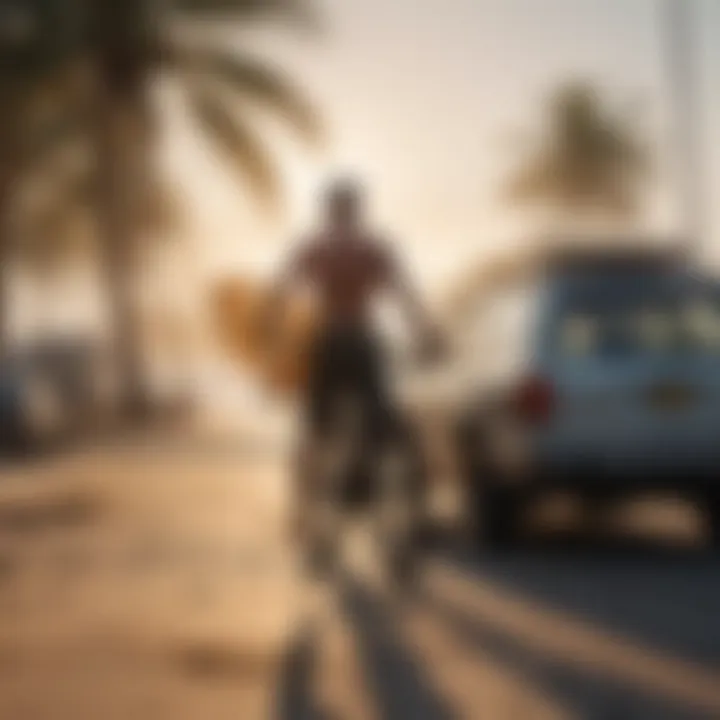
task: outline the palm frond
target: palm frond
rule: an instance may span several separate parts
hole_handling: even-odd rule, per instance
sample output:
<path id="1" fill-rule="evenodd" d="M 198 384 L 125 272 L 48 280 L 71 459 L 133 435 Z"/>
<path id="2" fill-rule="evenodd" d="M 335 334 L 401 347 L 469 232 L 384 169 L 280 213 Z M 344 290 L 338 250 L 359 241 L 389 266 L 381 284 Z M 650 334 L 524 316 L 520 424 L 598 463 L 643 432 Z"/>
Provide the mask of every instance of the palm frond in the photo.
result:
<path id="1" fill-rule="evenodd" d="M 318 114 L 312 105 L 293 84 L 289 78 L 280 70 L 256 59 L 235 54 L 222 48 L 208 48 L 176 45 L 171 56 L 181 69 L 199 77 L 205 76 L 215 81 L 221 81 L 239 96 L 253 101 L 263 107 L 276 113 L 291 127 L 298 131 L 306 141 L 314 145 L 319 144 L 323 133 Z"/>
<path id="2" fill-rule="evenodd" d="M 545 200 L 553 191 L 554 179 L 549 159 L 545 154 L 535 152 L 534 154 L 529 156 L 524 163 L 507 182 L 503 188 L 503 197 L 512 203 L 525 203 Z"/>
<path id="3" fill-rule="evenodd" d="M 236 18 L 244 21 L 254 19 L 263 20 L 284 19 L 290 22 L 310 26 L 316 25 L 317 17 L 311 0 L 173 0 L 172 9 L 186 15 L 210 17 L 217 16 Z"/>
<path id="4" fill-rule="evenodd" d="M 86 66 L 78 62 L 49 69 L 43 76 L 30 83 L 11 100 L 6 99 L 8 106 L 7 110 L 13 119 L 15 126 L 12 130 L 13 152 L 18 166 L 16 171 L 21 175 L 32 174 L 37 165 L 47 165 L 49 159 L 53 163 L 59 153 L 66 153 L 71 148 L 87 142 L 92 99 L 87 82 Z"/>
<path id="5" fill-rule="evenodd" d="M 35 124 L 28 122 L 21 139 L 22 145 L 21 163 L 23 173 L 32 176 L 40 169 L 48 171 L 61 168 L 77 167 L 82 164 L 87 164 L 89 149 L 86 135 L 87 127 L 74 116 L 70 114 L 59 114 L 44 121 Z"/>
<path id="6" fill-rule="evenodd" d="M 203 128 L 222 156 L 230 162 L 241 177 L 246 180 L 259 201 L 268 209 L 275 209 L 280 195 L 280 182 L 275 166 L 271 160 L 262 140 L 239 114 L 232 111 L 230 101 L 220 92 L 216 92 L 203 82 L 188 86 L 188 94 L 191 111 L 199 125 Z"/>
<path id="7" fill-rule="evenodd" d="M 586 83 L 574 82 L 563 87 L 551 97 L 547 110 L 547 131 L 530 151 L 505 188 L 505 196 L 514 203 L 545 203 L 570 213 L 602 210 L 615 217 L 628 217 L 638 208 L 642 186 L 648 179 L 652 168 L 652 155 L 633 122 L 609 109 L 594 88 Z"/>
<path id="8" fill-rule="evenodd" d="M 92 253 L 91 209 L 94 192 L 91 173 L 68 177 L 57 176 L 43 188 L 29 181 L 25 200 L 15 211 L 14 251 L 17 258 L 28 268 L 36 272 L 49 272 L 84 258 Z"/>
<path id="9" fill-rule="evenodd" d="M 147 190 L 143 195 L 138 221 L 141 228 L 147 232 L 154 233 L 161 232 L 165 233 L 179 224 L 183 214 L 183 206 L 178 189 L 163 179 L 155 176 L 148 184 Z"/>

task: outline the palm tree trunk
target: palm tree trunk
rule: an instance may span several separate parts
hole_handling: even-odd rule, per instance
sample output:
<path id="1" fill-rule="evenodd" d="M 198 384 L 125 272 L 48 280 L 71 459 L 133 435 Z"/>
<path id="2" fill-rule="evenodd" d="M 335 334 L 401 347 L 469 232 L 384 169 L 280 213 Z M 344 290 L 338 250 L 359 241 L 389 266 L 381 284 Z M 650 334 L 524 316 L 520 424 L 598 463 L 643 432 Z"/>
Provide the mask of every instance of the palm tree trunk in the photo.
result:
<path id="1" fill-rule="evenodd" d="M 7 218 L 7 212 L 8 182 L 5 176 L 6 172 L 4 167 L 0 172 L 3 176 L 0 176 L 0 360 L 5 354 L 9 345 L 8 332 L 8 295 L 8 258 L 9 232 Z"/>
<path id="2" fill-rule="evenodd" d="M 0 112 L 0 359 L 7 352 L 9 344 L 9 302 L 10 256 L 12 236 L 9 216 L 14 177 L 16 169 L 16 128 L 14 108 L 14 97 L 12 92 L 3 87 L 0 93 L 0 105 L 4 105 L 4 110 Z"/>
<path id="3" fill-rule="evenodd" d="M 95 31 L 95 57 L 98 76 L 98 108 L 96 144 L 99 175 L 98 216 L 103 254 L 103 266 L 112 322 L 114 353 L 120 380 L 121 408 L 130 415 L 144 414 L 149 408 L 149 399 L 145 387 L 139 312 L 135 287 L 139 256 L 137 219 L 147 160 L 145 156 L 146 120 L 149 114 L 146 86 L 149 72 L 147 57 L 138 41 L 137 30 L 143 26 L 143 1 L 127 0 L 122 3 L 89 2 Z"/>
<path id="4" fill-rule="evenodd" d="M 110 314 L 113 356 L 119 380 L 121 409 L 123 413 L 134 416 L 143 412 L 149 405 L 144 384 L 142 350 L 139 330 L 140 320 L 135 289 L 137 254 L 133 197 L 134 193 L 132 153 L 132 140 L 128 135 L 128 107 L 107 91 L 98 104 L 98 120 L 96 141 L 99 176 L 98 199 L 98 222 L 100 234 L 102 268 Z"/>

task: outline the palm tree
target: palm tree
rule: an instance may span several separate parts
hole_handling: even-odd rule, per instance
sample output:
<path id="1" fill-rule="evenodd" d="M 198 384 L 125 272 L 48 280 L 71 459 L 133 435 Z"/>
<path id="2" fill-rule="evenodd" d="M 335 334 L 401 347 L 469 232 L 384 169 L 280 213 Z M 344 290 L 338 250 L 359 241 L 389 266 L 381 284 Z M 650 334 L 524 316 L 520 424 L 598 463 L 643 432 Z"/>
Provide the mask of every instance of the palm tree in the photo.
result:
<path id="1" fill-rule="evenodd" d="M 546 132 L 533 144 L 506 188 L 510 200 L 517 204 L 542 204 L 557 213 L 562 221 L 598 216 L 615 219 L 627 219 L 639 210 L 650 168 L 650 155 L 637 130 L 629 119 L 606 105 L 600 94 L 588 83 L 574 82 L 564 86 L 551 98 L 546 111 Z"/>
<path id="2" fill-rule="evenodd" d="M 3 110 L 0 114 L 0 358 L 4 354 L 8 340 L 7 335 L 9 255 L 12 237 L 10 227 L 9 212 L 13 188 L 20 170 L 20 162 L 17 156 L 17 144 L 16 140 L 20 123 L 19 119 L 23 114 L 23 104 L 15 90 L 4 86 L 0 92 Z"/>
<path id="3" fill-rule="evenodd" d="M 70 124 L 66 122 L 65 109 L 73 104 L 74 86 L 67 82 L 75 59 L 80 29 L 79 16 L 74 10 L 73 0 L 4 0 L 0 7 L 0 356 L 5 351 L 7 343 L 8 277 L 16 240 L 12 215 L 25 179 L 34 174 L 44 158 L 67 140 Z"/>
<path id="4" fill-rule="evenodd" d="M 564 85 L 550 98 L 545 111 L 544 132 L 531 139 L 517 168 L 503 189 L 506 199 L 517 205 L 536 205 L 550 210 L 554 229 L 563 231 L 576 221 L 616 220 L 627 221 L 639 210 L 651 169 L 651 155 L 632 119 L 609 106 L 591 84 L 576 81 Z M 534 243 L 509 251 L 489 262 L 485 259 L 454 284 L 447 303 L 448 316 L 462 325 L 468 313 L 478 306 L 479 298 L 500 288 L 511 286 L 537 273 L 554 248 L 547 244 L 564 242 L 563 238 L 551 235 L 540 245 Z"/>
<path id="5" fill-rule="evenodd" d="M 144 406 L 140 349 L 135 333 L 138 326 L 131 288 L 138 251 L 137 221 L 152 172 L 147 159 L 155 121 L 151 110 L 150 83 L 157 75 L 168 72 L 180 80 L 195 120 L 250 185 L 257 198 L 270 207 L 278 197 L 279 186 L 276 166 L 243 109 L 250 101 L 272 111 L 300 131 L 306 139 L 316 140 L 319 130 L 315 112 L 281 72 L 257 60 L 181 32 L 180 21 L 214 14 L 241 22 L 308 17 L 302 0 L 190 0 L 99 2 L 88 0 L 99 95 L 96 131 L 100 177 L 100 220 L 106 272 L 116 333 L 116 350 L 128 407 Z"/>

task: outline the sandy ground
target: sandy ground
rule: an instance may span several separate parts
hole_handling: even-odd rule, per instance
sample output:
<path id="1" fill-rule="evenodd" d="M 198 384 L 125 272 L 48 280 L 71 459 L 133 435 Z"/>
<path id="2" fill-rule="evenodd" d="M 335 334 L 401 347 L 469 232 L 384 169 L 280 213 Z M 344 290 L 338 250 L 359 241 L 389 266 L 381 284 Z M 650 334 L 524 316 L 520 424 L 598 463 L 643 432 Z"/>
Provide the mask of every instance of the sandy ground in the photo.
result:
<path id="1" fill-rule="evenodd" d="M 243 452 L 221 452 L 177 445 L 98 450 L 33 467 L 4 469 L 0 482 L 0 718 L 135 718 L 264 717 L 271 687 L 269 677 L 278 663 L 297 605 L 292 555 L 283 538 L 285 502 L 277 470 Z"/>
<path id="2" fill-rule="evenodd" d="M 4 468 L 0 473 L 0 720 L 315 719 L 404 719 L 534 720 L 572 718 L 598 720 L 677 720 L 720 717 L 720 574 L 715 560 L 691 549 L 669 554 L 625 549 L 619 552 L 526 552 L 496 560 L 449 552 L 428 562 L 422 585 L 412 600 L 393 598 L 372 572 L 372 563 L 348 560 L 348 573 L 333 586 L 312 585 L 299 574 L 297 553 L 287 533 L 288 489 L 281 453 L 226 442 L 215 446 L 177 437 L 171 441 L 101 448 L 42 463 Z M 677 530 L 693 532 L 693 513 L 649 512 Z"/>

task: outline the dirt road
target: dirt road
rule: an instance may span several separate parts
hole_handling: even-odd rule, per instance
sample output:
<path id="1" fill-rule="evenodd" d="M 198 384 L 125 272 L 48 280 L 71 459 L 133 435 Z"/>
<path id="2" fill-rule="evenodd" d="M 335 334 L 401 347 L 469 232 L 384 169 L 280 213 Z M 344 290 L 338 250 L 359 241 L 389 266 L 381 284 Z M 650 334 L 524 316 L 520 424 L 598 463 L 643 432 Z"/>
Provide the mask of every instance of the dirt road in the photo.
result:
<path id="1" fill-rule="evenodd" d="M 692 553 L 603 555 L 523 553 L 503 561 L 447 556 L 430 561 L 416 599 L 403 602 L 389 596 L 374 575 L 349 562 L 347 574 L 332 588 L 303 581 L 285 523 L 289 497 L 281 457 L 251 448 L 203 446 L 179 440 L 161 445 L 106 448 L 36 465 L 3 469 L 0 479 L 0 720 L 286 719 L 345 718 L 534 720 L 571 718 L 601 720 L 720 718 L 720 575 L 712 559 Z"/>

